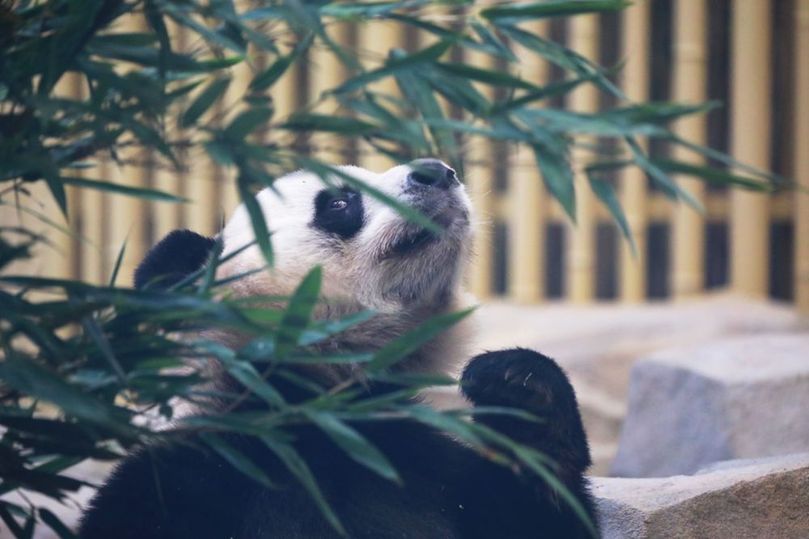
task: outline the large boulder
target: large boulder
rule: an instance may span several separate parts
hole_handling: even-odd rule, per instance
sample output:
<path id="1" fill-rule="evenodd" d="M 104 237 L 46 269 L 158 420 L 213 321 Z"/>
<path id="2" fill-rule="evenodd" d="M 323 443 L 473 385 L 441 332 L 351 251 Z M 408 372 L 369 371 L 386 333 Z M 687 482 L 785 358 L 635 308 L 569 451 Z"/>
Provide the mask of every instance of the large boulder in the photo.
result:
<path id="1" fill-rule="evenodd" d="M 614 304 L 576 305 L 568 303 L 546 303 L 539 305 L 520 305 L 504 302 L 486 302 L 476 314 L 479 326 L 474 352 L 514 346 L 534 348 L 556 359 L 569 375 L 576 391 L 594 457 L 593 474 L 608 474 L 617 449 L 620 432 L 625 413 L 631 368 L 635 361 L 658 350 L 685 345 L 705 343 L 725 336 L 807 331 L 809 325 L 790 306 L 752 300 L 723 294 L 674 303 Z"/>
<path id="2" fill-rule="evenodd" d="M 610 475 L 624 477 L 657 477 L 692 473 L 713 462 L 731 459 L 760 457 L 809 451 L 809 422 L 806 415 L 809 408 L 809 334 L 774 334 L 720 339 L 712 342 L 662 351 L 636 363 L 632 371 L 629 395 L 629 411 L 623 426 L 618 451 Z"/>
<path id="3" fill-rule="evenodd" d="M 737 539 L 751 538 L 806 539 L 809 533 L 809 453 L 751 461 L 732 461 L 714 469 L 691 476 L 679 476 L 664 478 L 593 478 L 592 483 L 604 539 L 647 539 L 651 538 L 684 539 L 688 538 Z"/>

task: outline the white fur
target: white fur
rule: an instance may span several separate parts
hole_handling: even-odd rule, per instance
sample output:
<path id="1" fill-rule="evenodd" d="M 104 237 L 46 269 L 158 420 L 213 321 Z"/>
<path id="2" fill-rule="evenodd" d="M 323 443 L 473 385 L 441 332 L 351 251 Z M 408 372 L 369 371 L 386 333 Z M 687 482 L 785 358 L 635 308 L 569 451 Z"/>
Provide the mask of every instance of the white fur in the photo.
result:
<path id="1" fill-rule="evenodd" d="M 260 192 L 257 197 L 270 231 L 274 255 L 274 267 L 235 282 L 231 287 L 238 296 L 288 295 L 313 266 L 320 265 L 323 271 L 322 302 L 314 315 L 320 318 L 334 318 L 369 308 L 379 313 L 374 320 L 343 336 L 340 343 L 332 346 L 373 349 L 412 328 L 433 315 L 458 309 L 462 305 L 461 276 L 465 266 L 471 240 L 470 217 L 471 205 L 462 184 L 443 192 L 437 189 L 427 192 L 409 190 L 406 178 L 412 168 L 402 165 L 379 174 L 354 166 L 344 166 L 339 169 L 402 203 L 415 207 L 443 225 L 444 231 L 437 240 L 404 255 L 398 255 L 391 250 L 403 237 L 417 233 L 421 227 L 405 219 L 396 210 L 363 192 L 365 224 L 355 236 L 347 240 L 335 237 L 312 226 L 315 210 L 315 197 L 326 186 L 318 176 L 306 171 L 294 172 L 277 180 L 272 187 Z M 436 340 L 409 361 L 407 368 L 419 370 L 442 370 L 450 356 L 457 356 L 456 346 L 465 340 L 456 333 Z M 254 237 L 248 213 L 242 204 L 222 231 L 225 256 L 252 242 Z M 219 268 L 219 279 L 241 274 L 266 265 L 258 247 L 252 245 Z M 343 178 L 335 177 L 328 180 L 334 185 L 344 185 Z"/>

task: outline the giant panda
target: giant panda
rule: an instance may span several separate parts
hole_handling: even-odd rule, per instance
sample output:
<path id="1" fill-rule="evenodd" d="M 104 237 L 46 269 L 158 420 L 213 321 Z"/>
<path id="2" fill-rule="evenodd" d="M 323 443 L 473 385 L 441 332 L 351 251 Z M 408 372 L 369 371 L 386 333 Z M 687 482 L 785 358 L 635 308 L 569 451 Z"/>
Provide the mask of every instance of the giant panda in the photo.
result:
<path id="1" fill-rule="evenodd" d="M 248 273 L 266 264 L 257 247 L 245 248 L 217 269 L 220 278 L 250 273 L 228 286 L 238 297 L 288 295 L 312 266 L 322 266 L 323 286 L 315 317 L 326 319 L 372 308 L 377 316 L 321 345 L 334 350 L 374 350 L 434 315 L 455 310 L 467 302 L 460 282 L 470 252 L 471 204 L 455 171 L 440 160 L 425 158 L 378 174 L 358 167 L 341 167 L 341 171 L 431 218 L 443 232 L 433 233 L 403 218 L 392 208 L 342 182 L 339 174 L 325 185 L 317 175 L 304 171 L 291 173 L 256 195 L 272 235 L 275 262 L 272 270 Z M 300 427 L 294 444 L 309 466 L 350 537 L 367 539 L 404 538 L 591 538 L 592 532 L 555 489 L 529 470 L 497 463 L 450 436 L 420 423 L 392 420 L 352 425 L 390 459 L 403 480 L 401 485 L 385 480 L 349 458 L 326 436 L 313 428 Z M 197 443 L 144 447 L 123 460 L 91 502 L 80 523 L 79 536 L 85 539 L 191 539 L 328 538 L 339 537 L 304 489 L 269 452 L 253 439 L 233 437 L 230 441 L 262 467 L 281 488 L 267 489 Z M 555 474 L 595 524 L 594 506 L 584 473 L 592 461 L 574 392 L 565 374 L 554 361 L 534 351 L 516 348 L 484 353 L 466 363 L 459 382 L 464 397 L 474 406 L 505 406 L 527 411 L 541 419 L 538 423 L 513 416 L 482 415 L 474 420 L 542 452 L 555 462 Z M 160 286 L 175 282 L 204 265 L 215 241 L 189 231 L 174 231 L 150 251 L 135 273 L 136 286 Z M 440 372 L 461 358 L 470 337 L 468 329 L 454 328 L 410 355 L 395 368 L 418 373 Z M 254 235 L 246 209 L 240 206 L 221 232 L 225 256 L 251 243 Z M 335 385 L 361 367 L 322 365 L 302 373 L 321 384 Z M 242 336 L 220 332 L 211 337 L 236 348 Z M 292 401 L 307 397 L 279 382 L 277 387 Z M 364 389 L 369 396 L 390 390 L 370 384 Z"/>

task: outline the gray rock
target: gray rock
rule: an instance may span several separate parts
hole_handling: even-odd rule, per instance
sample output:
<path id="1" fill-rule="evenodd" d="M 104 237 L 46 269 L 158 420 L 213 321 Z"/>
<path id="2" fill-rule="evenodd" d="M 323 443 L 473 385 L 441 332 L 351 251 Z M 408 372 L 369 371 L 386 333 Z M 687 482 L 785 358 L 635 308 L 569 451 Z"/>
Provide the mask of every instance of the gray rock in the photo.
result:
<path id="1" fill-rule="evenodd" d="M 809 408 L 809 334 L 774 334 L 746 337 L 735 337 L 659 352 L 637 363 L 632 371 L 629 398 L 629 411 L 622 430 L 618 451 L 610 474 L 622 477 L 657 477 L 692 473 L 713 462 L 741 458 L 750 458 L 809 451 L 809 422 L 806 415 Z"/>
<path id="2" fill-rule="evenodd" d="M 569 375 L 576 391 L 594 457 L 593 474 L 608 474 L 615 455 L 625 414 L 631 367 L 635 361 L 659 350 L 690 344 L 704 343 L 727 336 L 798 332 L 809 329 L 806 319 L 801 319 L 790 306 L 767 302 L 756 301 L 726 294 L 719 294 L 680 302 L 648 303 L 633 305 L 599 304 L 585 306 L 568 303 L 544 303 L 540 305 L 518 305 L 506 302 L 486 302 L 476 314 L 479 330 L 476 336 L 477 346 L 472 352 L 515 346 L 534 348 L 556 359 Z"/>
<path id="3" fill-rule="evenodd" d="M 679 476 L 664 478 L 593 478 L 592 483 L 604 539 L 640 539 L 655 538 L 678 539 L 694 538 L 731 539 L 807 539 L 809 532 L 809 453 L 752 461 L 734 461 L 723 463 L 720 469 L 691 476 Z"/>

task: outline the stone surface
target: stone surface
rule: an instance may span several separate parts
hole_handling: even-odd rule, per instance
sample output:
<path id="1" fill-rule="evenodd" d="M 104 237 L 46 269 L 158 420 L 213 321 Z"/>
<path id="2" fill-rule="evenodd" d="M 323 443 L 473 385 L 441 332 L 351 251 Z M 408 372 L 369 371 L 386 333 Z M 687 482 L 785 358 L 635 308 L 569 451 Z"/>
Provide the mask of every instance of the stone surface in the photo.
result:
<path id="1" fill-rule="evenodd" d="M 743 337 L 731 337 L 697 345 L 675 348 L 656 353 L 636 364 L 632 372 L 629 399 L 629 412 L 624 424 L 611 475 L 622 477 L 657 477 L 694 472 L 711 463 L 729 459 L 750 458 L 809 451 L 809 334 L 772 334 Z"/>
<path id="2" fill-rule="evenodd" d="M 569 375 L 575 387 L 594 457 L 592 472 L 597 475 L 608 473 L 615 454 L 625 413 L 631 368 L 637 359 L 662 349 L 685 345 L 697 345 L 725 336 L 785 332 L 808 332 L 809 326 L 806 319 L 801 319 L 789 306 L 750 300 L 723 294 L 675 303 L 667 302 L 632 305 L 603 304 L 582 306 L 567 304 L 518 305 L 504 302 L 492 302 L 482 305 L 476 314 L 479 328 L 476 347 L 472 352 L 515 346 L 534 348 L 556 359 Z"/>
<path id="3" fill-rule="evenodd" d="M 663 478 L 593 478 L 592 482 L 604 539 L 636 539 L 659 538 L 674 539 L 701 538 L 722 539 L 807 539 L 809 532 L 809 453 L 750 461 L 732 461 L 723 463 L 715 469 L 694 475 Z"/>

